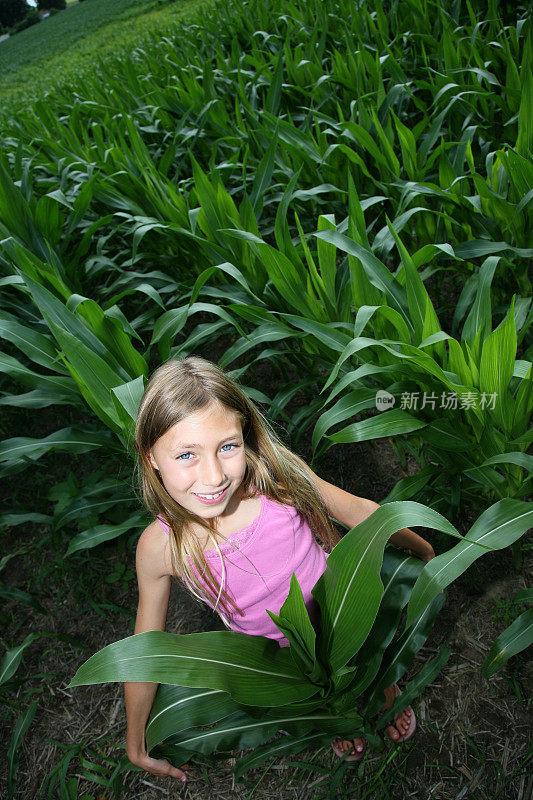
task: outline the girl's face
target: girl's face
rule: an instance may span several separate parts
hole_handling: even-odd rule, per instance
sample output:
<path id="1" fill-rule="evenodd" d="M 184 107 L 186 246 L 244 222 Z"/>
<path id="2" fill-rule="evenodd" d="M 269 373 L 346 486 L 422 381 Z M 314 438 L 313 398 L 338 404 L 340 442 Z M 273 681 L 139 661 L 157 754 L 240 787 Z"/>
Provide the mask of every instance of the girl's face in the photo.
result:
<path id="1" fill-rule="evenodd" d="M 149 455 L 151 464 L 159 473 L 166 490 L 174 500 L 187 510 L 205 519 L 210 519 L 234 512 L 238 502 L 237 492 L 244 478 L 246 467 L 241 421 L 236 413 L 214 402 L 205 408 L 186 417 L 172 427 L 156 441 Z"/>

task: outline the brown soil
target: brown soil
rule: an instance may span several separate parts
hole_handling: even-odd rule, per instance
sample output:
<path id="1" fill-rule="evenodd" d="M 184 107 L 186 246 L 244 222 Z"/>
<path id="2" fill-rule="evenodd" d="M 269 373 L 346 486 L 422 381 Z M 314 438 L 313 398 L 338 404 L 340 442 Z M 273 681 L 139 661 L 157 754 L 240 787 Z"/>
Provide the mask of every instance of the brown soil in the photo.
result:
<path id="1" fill-rule="evenodd" d="M 328 786 L 339 763 L 329 747 L 307 752 L 249 773 L 246 784 L 236 784 L 231 773 L 232 760 L 206 760 L 191 767 L 187 785 L 131 771 L 123 776 L 126 794 L 140 800 L 183 797 L 195 800 L 271 799 L 314 800 L 325 797 L 369 798 L 413 798 L 441 800 L 524 800 L 532 795 L 533 779 L 528 775 L 529 727 L 526 699 L 531 696 L 531 669 L 522 653 L 487 682 L 478 669 L 495 637 L 510 622 L 496 618 L 497 600 L 507 600 L 527 585 L 526 567 L 517 575 L 507 550 L 486 555 L 452 586 L 432 633 L 413 667 L 413 675 L 445 642 L 452 650 L 451 658 L 438 677 L 414 706 L 419 725 L 413 741 L 377 754 L 369 752 L 360 764 L 346 768 L 335 791 Z M 70 749 L 83 744 L 87 761 L 105 764 L 104 757 L 119 761 L 126 728 L 121 685 L 111 685 L 65 689 L 78 666 L 91 654 L 107 644 L 131 634 L 136 605 L 135 580 L 108 584 L 106 579 L 119 558 L 134 570 L 134 542 L 118 548 L 115 542 L 82 559 L 62 561 L 51 542 L 47 528 L 32 526 L 4 531 L 2 555 L 28 545 L 28 553 L 14 557 L 0 576 L 4 583 L 36 592 L 49 613 L 45 616 L 16 602 L 6 601 L 1 613 L 3 646 L 14 647 L 30 632 L 52 634 L 33 643 L 15 677 L 25 682 L 12 685 L 0 721 L 0 738 L 8 746 L 16 715 L 36 698 L 40 705 L 20 748 L 14 798 L 37 799 L 44 781 Z M 380 501 L 402 475 L 399 463 L 387 440 L 374 443 L 331 448 L 317 468 L 322 477 L 357 494 Z M 212 614 L 176 585 L 171 601 L 168 630 L 185 633 L 219 627 Z M 81 778 L 75 798 L 109 800 L 114 794 L 83 778 L 83 766 L 76 754 L 69 763 L 68 776 Z M 60 457 L 48 460 L 49 488 L 71 469 L 82 476 L 88 457 Z M 26 472 L 5 481 L 6 491 L 19 498 L 22 487 L 32 492 L 32 477 Z M 84 644 L 86 651 L 52 637 L 67 633 Z M 46 511 L 45 479 L 33 510 Z M 294 761 L 317 764 L 323 772 L 295 768 Z M 5 797 L 5 771 L 0 780 L 0 796 Z M 57 784 L 47 797 L 60 798 Z M 392 763 L 377 778 L 387 759 Z"/>

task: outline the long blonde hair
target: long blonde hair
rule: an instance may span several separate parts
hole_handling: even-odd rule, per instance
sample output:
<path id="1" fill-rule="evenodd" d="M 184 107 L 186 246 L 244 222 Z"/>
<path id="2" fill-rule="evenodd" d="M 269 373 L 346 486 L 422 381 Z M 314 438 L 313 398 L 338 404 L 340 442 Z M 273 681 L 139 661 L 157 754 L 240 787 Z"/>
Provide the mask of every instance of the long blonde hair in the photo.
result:
<path id="1" fill-rule="evenodd" d="M 168 524 L 171 561 L 174 574 L 183 580 L 193 594 L 212 603 L 226 624 L 233 612 L 242 613 L 224 588 L 224 564 L 217 540 L 221 535 L 203 519 L 184 508 L 169 495 L 149 457 L 154 444 L 174 425 L 189 415 L 204 409 L 215 402 L 238 415 L 242 426 L 246 466 L 242 487 L 243 497 L 251 497 L 259 493 L 279 503 L 293 506 L 304 515 L 315 534 L 329 550 L 340 538 L 329 518 L 324 503 L 299 457 L 282 444 L 266 419 L 238 385 L 217 366 L 201 358 L 191 356 L 180 360 L 170 360 L 156 370 L 151 376 L 140 404 L 135 431 L 135 447 L 138 455 L 142 494 L 146 507 L 155 517 L 159 516 Z M 191 532 L 194 522 L 204 528 L 221 559 L 222 581 L 214 575 L 198 541 Z"/>

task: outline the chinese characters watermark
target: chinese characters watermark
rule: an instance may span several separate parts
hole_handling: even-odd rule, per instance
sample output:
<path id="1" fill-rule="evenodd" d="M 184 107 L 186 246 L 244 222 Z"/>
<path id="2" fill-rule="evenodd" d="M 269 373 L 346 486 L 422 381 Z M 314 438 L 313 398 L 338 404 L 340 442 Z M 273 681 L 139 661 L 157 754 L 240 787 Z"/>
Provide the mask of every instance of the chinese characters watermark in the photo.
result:
<path id="1" fill-rule="evenodd" d="M 459 394 L 452 392 L 443 391 L 439 393 L 415 391 L 416 392 L 402 392 L 400 397 L 399 408 L 408 411 L 414 411 L 427 409 L 434 410 L 438 409 L 449 410 L 494 410 L 496 405 L 497 393 L 478 392 L 466 392 Z M 380 411 L 388 410 L 394 407 L 396 403 L 395 396 L 384 390 L 379 390 L 376 394 L 376 408 Z"/>

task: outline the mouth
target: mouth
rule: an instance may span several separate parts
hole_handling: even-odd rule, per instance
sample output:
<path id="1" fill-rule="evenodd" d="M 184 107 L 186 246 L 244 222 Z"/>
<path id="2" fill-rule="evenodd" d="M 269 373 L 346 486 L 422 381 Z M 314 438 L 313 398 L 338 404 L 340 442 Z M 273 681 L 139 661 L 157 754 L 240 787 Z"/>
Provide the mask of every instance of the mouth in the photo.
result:
<path id="1" fill-rule="evenodd" d="M 202 504 L 208 505 L 215 504 L 222 502 L 225 498 L 229 489 L 229 485 L 226 488 L 218 492 L 212 493 L 192 493 Z"/>

